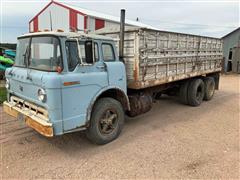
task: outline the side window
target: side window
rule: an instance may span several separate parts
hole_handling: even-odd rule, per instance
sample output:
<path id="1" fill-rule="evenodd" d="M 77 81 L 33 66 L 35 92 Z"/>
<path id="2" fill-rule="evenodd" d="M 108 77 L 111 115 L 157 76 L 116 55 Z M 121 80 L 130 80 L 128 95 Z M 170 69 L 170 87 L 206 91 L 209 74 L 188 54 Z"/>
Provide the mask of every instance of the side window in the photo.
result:
<path id="1" fill-rule="evenodd" d="M 97 43 L 94 43 L 94 55 L 93 52 L 92 41 L 80 41 L 79 43 L 80 53 L 82 60 L 84 64 L 93 64 L 93 54 L 94 56 L 95 62 L 99 60 L 98 46 Z"/>
<path id="2" fill-rule="evenodd" d="M 85 55 L 86 63 L 89 64 L 93 64 L 94 62 L 93 57 L 94 59 L 93 54 L 93 41 L 89 40 L 85 41 Z"/>
<path id="3" fill-rule="evenodd" d="M 103 57 L 104 61 L 115 61 L 115 57 L 112 45 L 110 44 L 102 44 Z"/>
<path id="4" fill-rule="evenodd" d="M 77 42 L 75 41 L 67 41 L 66 44 L 66 52 L 67 56 L 68 66 L 69 71 L 73 71 L 77 65 L 80 61 L 78 53 L 78 49 Z"/>

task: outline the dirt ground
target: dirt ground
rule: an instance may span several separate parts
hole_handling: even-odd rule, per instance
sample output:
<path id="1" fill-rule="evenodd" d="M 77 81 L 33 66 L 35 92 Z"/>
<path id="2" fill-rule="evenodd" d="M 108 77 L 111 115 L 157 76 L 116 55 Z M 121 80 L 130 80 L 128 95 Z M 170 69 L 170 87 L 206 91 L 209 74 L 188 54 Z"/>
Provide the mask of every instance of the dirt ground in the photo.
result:
<path id="1" fill-rule="evenodd" d="M 53 138 L 46 138 L 40 135 L 20 122 L 3 113 L 1 107 L 1 134 L 0 138 L 1 148 L 1 167 L 0 171 L 2 179 L 13 178 L 23 179 L 27 178 L 31 179 L 36 178 L 79 178 L 83 179 L 98 178 L 106 179 L 125 178 L 137 179 L 170 178 L 224 178 L 239 179 L 239 172 L 240 166 L 239 155 L 240 149 L 239 145 L 240 93 L 240 76 L 234 75 L 221 76 L 220 90 L 216 92 L 215 97 L 210 102 L 205 102 L 199 107 L 191 107 L 180 104 L 174 97 L 164 97 L 154 105 L 153 109 L 148 113 L 133 119 L 127 119 L 123 132 L 118 139 L 111 143 L 103 146 L 92 145 L 85 137 L 84 133 L 75 133 Z"/>

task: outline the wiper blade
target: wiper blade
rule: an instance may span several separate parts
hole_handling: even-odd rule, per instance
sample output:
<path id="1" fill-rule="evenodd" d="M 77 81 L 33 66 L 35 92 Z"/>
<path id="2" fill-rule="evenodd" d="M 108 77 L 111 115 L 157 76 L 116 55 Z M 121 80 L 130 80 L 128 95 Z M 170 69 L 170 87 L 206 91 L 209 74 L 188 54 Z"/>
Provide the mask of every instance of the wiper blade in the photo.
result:
<path id="1" fill-rule="evenodd" d="M 30 49 L 28 45 L 27 47 L 24 54 L 23 54 L 25 66 L 26 64 L 28 68 L 29 54 Z"/>
<path id="2" fill-rule="evenodd" d="M 27 47 L 24 54 L 23 53 L 24 61 L 26 63 L 27 50 L 29 48 Z"/>

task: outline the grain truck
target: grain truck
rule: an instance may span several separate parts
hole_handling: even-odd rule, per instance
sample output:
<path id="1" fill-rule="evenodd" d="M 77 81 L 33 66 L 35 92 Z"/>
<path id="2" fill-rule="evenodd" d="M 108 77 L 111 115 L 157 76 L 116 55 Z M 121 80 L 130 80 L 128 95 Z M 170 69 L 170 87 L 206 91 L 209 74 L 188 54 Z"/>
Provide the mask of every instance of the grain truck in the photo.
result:
<path id="1" fill-rule="evenodd" d="M 124 125 L 125 116 L 134 117 L 147 112 L 151 109 L 153 102 L 163 94 L 178 96 L 182 103 L 192 106 L 199 106 L 203 100 L 210 101 L 219 85 L 219 74 L 221 70 L 222 50 L 222 43 L 220 39 L 200 36 L 141 28 L 124 29 L 124 11 L 122 11 L 122 18 L 120 30 L 100 30 L 93 34 L 72 32 L 68 33 L 51 31 L 25 34 L 18 38 L 17 53 L 14 66 L 6 70 L 6 87 L 8 91 L 8 97 L 3 107 L 5 112 L 17 118 L 46 137 L 50 137 L 83 130 L 91 141 L 97 144 L 106 144 L 117 138 L 121 132 Z"/>

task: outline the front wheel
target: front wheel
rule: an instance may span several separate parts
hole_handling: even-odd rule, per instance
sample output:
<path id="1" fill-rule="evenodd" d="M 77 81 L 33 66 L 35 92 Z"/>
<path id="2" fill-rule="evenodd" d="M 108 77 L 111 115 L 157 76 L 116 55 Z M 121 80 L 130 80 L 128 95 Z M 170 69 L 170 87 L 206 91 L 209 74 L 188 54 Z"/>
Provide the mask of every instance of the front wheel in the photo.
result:
<path id="1" fill-rule="evenodd" d="M 86 132 L 88 139 L 89 139 L 93 142 L 100 145 L 108 143 L 116 139 L 119 135 L 120 134 L 124 124 L 124 112 L 121 103 L 116 100 L 112 98 L 102 98 L 98 100 L 94 106 L 91 117 L 90 124 Z"/>

